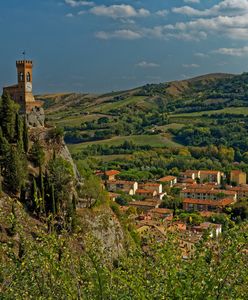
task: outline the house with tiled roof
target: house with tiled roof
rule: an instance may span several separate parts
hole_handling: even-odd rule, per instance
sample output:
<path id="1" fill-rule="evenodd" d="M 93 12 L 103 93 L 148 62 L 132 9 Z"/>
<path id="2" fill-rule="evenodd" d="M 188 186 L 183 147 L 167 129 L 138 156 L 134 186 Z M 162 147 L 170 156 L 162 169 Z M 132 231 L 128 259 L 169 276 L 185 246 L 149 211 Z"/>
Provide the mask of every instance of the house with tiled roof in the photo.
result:
<path id="1" fill-rule="evenodd" d="M 112 181 L 116 180 L 116 176 L 120 174 L 120 171 L 116 170 L 109 170 L 105 171 L 98 171 L 97 170 L 96 175 L 102 177 L 100 178 L 105 179 L 111 181 Z"/>
<path id="2" fill-rule="evenodd" d="M 117 181 L 107 181 L 107 190 L 111 192 L 115 192 L 120 191 L 124 192 L 130 195 L 135 195 L 136 192 L 138 188 L 138 183 L 133 181 L 115 180 Z"/>
<path id="3" fill-rule="evenodd" d="M 145 190 L 154 190 L 158 193 L 156 194 L 161 194 L 163 192 L 163 188 L 161 183 L 157 183 L 147 182 L 149 183 L 139 184 L 139 188 Z"/>
<path id="4" fill-rule="evenodd" d="M 158 192 L 157 191 L 152 189 L 150 190 L 146 189 L 142 189 L 140 188 L 136 190 L 135 195 L 141 196 L 145 198 L 155 198 L 158 194 Z"/>
<path id="5" fill-rule="evenodd" d="M 243 185 L 241 186 L 235 186 L 237 187 L 230 186 L 226 186 L 227 190 L 232 191 L 237 193 L 237 199 L 240 200 L 246 198 L 248 199 L 248 185 Z"/>
<path id="6" fill-rule="evenodd" d="M 181 172 L 179 176 L 179 181 L 181 182 L 187 179 L 190 179 L 195 180 L 200 177 L 200 171 L 196 170 L 186 170 L 185 172 Z"/>
<path id="7" fill-rule="evenodd" d="M 247 177 L 246 173 L 241 171 L 242 170 L 232 170 L 230 173 L 230 180 L 231 184 L 235 183 L 237 185 L 242 185 L 247 183 Z"/>
<path id="8" fill-rule="evenodd" d="M 198 225 L 192 226 L 190 229 L 191 231 L 196 232 L 200 232 L 200 233 L 205 231 L 209 231 L 210 238 L 211 237 L 218 237 L 222 232 L 222 225 L 220 224 L 216 224 L 208 222 L 205 222 Z"/>
<path id="9" fill-rule="evenodd" d="M 167 186 L 172 187 L 177 183 L 177 177 L 173 176 L 167 176 L 163 177 L 159 179 L 158 178 L 158 182 L 162 183 L 162 184 Z"/>
<path id="10" fill-rule="evenodd" d="M 152 217 L 154 219 L 167 219 L 169 217 L 173 217 L 173 210 L 165 208 L 154 208 L 150 210 L 149 213 Z"/>
<path id="11" fill-rule="evenodd" d="M 208 170 L 201 170 L 200 173 L 200 182 L 202 183 L 206 182 L 211 183 L 217 183 L 219 185 L 221 182 L 221 173 L 220 171 Z"/>
<path id="12" fill-rule="evenodd" d="M 237 193 L 229 190 L 207 189 L 188 188 L 181 191 L 180 195 L 183 202 L 183 206 L 184 210 L 191 211 L 220 211 L 225 207 L 234 203 L 237 201 Z"/>

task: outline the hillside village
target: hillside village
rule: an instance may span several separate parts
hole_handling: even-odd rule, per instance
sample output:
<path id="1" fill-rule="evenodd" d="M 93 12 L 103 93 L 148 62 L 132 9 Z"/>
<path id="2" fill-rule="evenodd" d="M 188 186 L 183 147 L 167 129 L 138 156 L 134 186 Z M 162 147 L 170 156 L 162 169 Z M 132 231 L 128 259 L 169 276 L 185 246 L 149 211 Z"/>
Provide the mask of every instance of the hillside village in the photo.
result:
<path id="1" fill-rule="evenodd" d="M 180 245 L 183 249 L 185 257 L 192 254 L 195 244 L 199 242 L 206 230 L 213 237 L 218 237 L 222 231 L 222 225 L 207 221 L 211 216 L 214 221 L 214 216 L 218 214 L 227 212 L 229 208 L 238 201 L 248 197 L 247 174 L 239 170 L 233 170 L 228 174 L 215 170 L 188 170 L 181 172 L 178 177 L 169 175 L 153 181 L 145 182 L 130 181 L 118 180 L 119 170 L 108 170 L 106 171 L 96 171 L 96 175 L 100 177 L 102 181 L 102 186 L 107 189 L 111 200 L 120 204 L 120 211 L 125 212 L 129 211 L 136 225 L 137 230 L 142 236 L 148 232 L 153 234 L 156 239 L 166 238 L 168 231 L 180 232 Z M 176 207 L 173 206 L 174 198 L 171 194 L 173 190 L 178 192 L 183 210 L 188 213 L 197 213 L 201 218 L 202 222 L 196 221 L 196 223 L 179 220 L 176 215 Z M 129 199 L 123 206 L 125 195 L 130 195 Z M 166 208 L 163 201 L 166 197 L 167 206 L 171 208 Z M 225 184 L 227 177 L 229 178 L 229 184 Z"/>

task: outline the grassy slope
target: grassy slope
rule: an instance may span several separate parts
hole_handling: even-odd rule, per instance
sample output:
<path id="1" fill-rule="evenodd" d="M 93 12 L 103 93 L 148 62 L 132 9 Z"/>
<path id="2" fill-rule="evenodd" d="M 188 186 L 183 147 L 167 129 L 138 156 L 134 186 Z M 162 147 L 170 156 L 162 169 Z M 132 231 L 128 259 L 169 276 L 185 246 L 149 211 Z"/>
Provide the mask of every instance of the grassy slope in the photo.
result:
<path id="1" fill-rule="evenodd" d="M 88 111 L 91 112 L 95 112 L 106 113 L 112 110 L 114 110 L 128 105 L 137 103 L 145 99 L 145 97 L 141 96 L 131 96 L 126 99 L 110 103 L 104 103 L 99 105 L 95 107 L 90 108 Z"/>
<path id="2" fill-rule="evenodd" d="M 105 145 L 103 144 L 110 145 L 119 145 L 123 143 L 125 141 L 131 141 L 138 145 L 149 145 L 153 147 L 165 147 L 163 146 L 172 147 L 180 147 L 180 145 L 167 138 L 160 135 L 136 135 L 132 136 L 120 136 L 109 139 L 97 141 L 81 143 L 72 145 L 69 145 L 69 150 L 70 148 L 71 153 L 77 153 L 81 149 L 90 145 Z"/>
<path id="3" fill-rule="evenodd" d="M 153 96 L 135 96 L 136 93 L 143 89 L 143 87 L 132 90 L 112 93 L 101 95 L 73 94 L 62 94 L 43 96 L 45 100 L 49 99 L 49 106 L 47 111 L 47 115 L 50 123 L 64 127 L 67 126 L 73 127 L 80 126 L 82 122 L 96 120 L 101 117 L 106 115 L 111 118 L 111 112 L 125 107 L 131 105 L 137 110 L 143 111 L 144 115 L 147 111 L 151 111 L 154 109 L 159 110 Z M 166 146 L 170 147 L 181 146 L 171 140 L 174 138 L 167 134 L 168 128 L 180 128 L 185 124 L 197 122 L 201 117 L 201 121 L 204 121 L 203 114 L 216 114 L 220 113 L 241 114 L 248 115 L 248 107 L 229 107 L 224 109 L 214 110 L 207 110 L 190 113 L 175 113 L 170 115 L 171 124 L 163 126 L 154 126 L 154 129 L 159 129 L 162 133 L 156 135 L 120 136 L 105 140 L 69 145 L 70 149 L 74 154 L 84 147 L 94 144 L 100 144 L 117 145 L 122 143 L 126 140 L 132 141 L 139 145 L 143 145 L 147 144 L 156 147 L 161 147 Z M 176 81 L 160 86 L 162 92 L 161 96 L 171 102 L 177 99 L 184 102 L 186 108 L 192 99 L 201 99 L 203 94 L 208 94 L 208 90 L 215 90 L 217 82 L 228 82 L 228 80 L 233 80 L 237 82 L 237 77 L 229 74 L 211 74 L 187 80 Z M 199 101 L 211 104 L 220 100 L 207 98 Z M 203 93 L 198 89 L 203 89 Z M 116 100 L 116 96 L 121 98 Z M 239 81 L 244 79 L 240 77 Z M 42 99 L 41 95 L 38 99 Z"/>
<path id="4" fill-rule="evenodd" d="M 239 114 L 248 115 L 248 107 L 230 107 L 226 108 L 217 110 L 201 111 L 197 112 L 189 113 L 175 114 L 170 116 L 173 118 L 173 117 L 177 118 L 180 117 L 184 118 L 188 118 L 199 117 L 207 114 L 210 115 L 225 113 L 228 114 Z"/>

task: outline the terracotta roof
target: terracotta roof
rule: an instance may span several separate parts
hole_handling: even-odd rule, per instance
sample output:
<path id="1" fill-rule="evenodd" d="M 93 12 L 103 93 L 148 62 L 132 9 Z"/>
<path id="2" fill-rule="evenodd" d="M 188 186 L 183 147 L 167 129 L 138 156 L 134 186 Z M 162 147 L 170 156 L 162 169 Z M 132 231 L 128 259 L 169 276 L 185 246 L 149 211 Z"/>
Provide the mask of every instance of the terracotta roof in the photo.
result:
<path id="1" fill-rule="evenodd" d="M 109 192 L 109 196 L 112 197 L 116 197 L 120 196 L 120 194 Z"/>
<path id="2" fill-rule="evenodd" d="M 155 208 L 150 211 L 151 213 L 166 214 L 171 214 L 174 212 L 170 209 L 164 208 Z"/>
<path id="3" fill-rule="evenodd" d="M 194 184 L 196 181 L 194 179 L 190 178 L 187 178 L 183 180 L 183 184 L 184 183 Z"/>
<path id="4" fill-rule="evenodd" d="M 132 201 L 134 202 L 130 202 L 129 205 L 130 207 L 130 205 L 133 206 L 141 206 L 154 207 L 154 208 L 161 202 L 153 201 Z"/>
<path id="5" fill-rule="evenodd" d="M 105 173 L 107 176 L 111 176 L 120 174 L 120 171 L 116 170 L 108 170 L 110 171 L 106 171 Z"/>
<path id="6" fill-rule="evenodd" d="M 15 85 L 5 86 L 2 88 L 7 89 L 18 88 L 18 84 L 13 84 Z"/>
<path id="7" fill-rule="evenodd" d="M 152 194 L 157 191 L 153 190 L 149 190 L 141 189 L 137 189 L 136 192 L 136 194 Z"/>
<path id="8" fill-rule="evenodd" d="M 238 192 L 248 192 L 248 186 L 243 187 L 245 186 L 238 186 L 236 187 L 227 187 L 229 191 Z"/>
<path id="9" fill-rule="evenodd" d="M 142 184 L 140 184 L 138 185 L 143 187 L 146 186 L 157 186 L 158 187 L 162 184 L 158 183 L 146 183 Z"/>
<path id="10" fill-rule="evenodd" d="M 112 184 L 126 184 L 129 185 L 127 184 L 132 185 L 136 183 L 136 182 L 131 181 L 117 180 L 115 181 L 107 181 L 107 183 Z"/>
<path id="11" fill-rule="evenodd" d="M 203 223 L 199 224 L 201 225 L 193 226 L 193 229 L 207 229 L 213 227 L 217 228 L 221 228 L 221 224 L 217 224 L 209 222 L 205 222 Z"/>
<path id="12" fill-rule="evenodd" d="M 216 174 L 220 173 L 220 171 L 208 170 L 200 170 L 200 173 L 203 174 L 218 175 Z"/>
<path id="13" fill-rule="evenodd" d="M 205 200 L 199 199 L 185 198 L 184 200 L 183 198 L 183 203 L 194 204 L 206 205 L 217 206 L 226 206 L 232 204 L 234 201 L 231 199 L 212 200 Z"/>
<path id="14" fill-rule="evenodd" d="M 97 175 L 102 175 L 106 174 L 107 176 L 111 176 L 120 174 L 120 171 L 116 170 L 109 170 L 105 172 L 103 171 L 98 170 L 94 173 Z"/>
<path id="15" fill-rule="evenodd" d="M 232 169 L 231 174 L 246 174 L 246 173 L 240 170 L 233 170 Z"/>
<path id="16" fill-rule="evenodd" d="M 176 177 L 174 176 L 167 176 L 163 177 L 157 180 L 160 182 L 168 182 L 176 179 Z"/>
<path id="17" fill-rule="evenodd" d="M 181 173 L 183 174 L 194 174 L 199 173 L 199 170 L 187 170 L 184 172 Z"/>
<path id="18" fill-rule="evenodd" d="M 207 211 L 203 211 L 198 213 L 203 217 L 210 217 L 216 215 L 216 213 L 214 212 Z"/>
<path id="19" fill-rule="evenodd" d="M 182 191 L 182 193 L 196 193 L 201 194 L 199 193 L 214 194 L 218 194 L 222 193 L 226 195 L 235 195 L 236 193 L 234 191 L 228 190 L 210 189 L 206 189 L 200 188 L 201 189 L 193 188 L 190 187 Z"/>
<path id="20" fill-rule="evenodd" d="M 215 188 L 213 187 L 218 187 L 217 185 L 203 184 L 193 184 L 189 186 L 189 189 L 193 188 L 194 189 L 205 189 L 212 190 Z"/>

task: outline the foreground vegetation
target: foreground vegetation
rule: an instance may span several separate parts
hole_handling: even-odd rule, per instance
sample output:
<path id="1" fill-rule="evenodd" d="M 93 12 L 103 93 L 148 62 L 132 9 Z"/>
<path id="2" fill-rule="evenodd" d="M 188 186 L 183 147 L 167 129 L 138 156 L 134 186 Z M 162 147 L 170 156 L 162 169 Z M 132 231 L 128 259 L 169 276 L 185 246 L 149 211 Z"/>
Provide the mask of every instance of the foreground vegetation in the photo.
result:
<path id="1" fill-rule="evenodd" d="M 64 237 L 60 236 L 39 234 L 35 241 L 28 241 L 20 234 L 19 248 L 15 251 L 12 245 L 0 245 L 0 299 L 138 299 L 246 299 L 248 295 L 247 279 L 248 273 L 247 248 L 248 244 L 247 233 L 247 224 L 239 228 L 235 228 L 227 232 L 221 239 L 216 241 L 209 239 L 207 235 L 203 241 L 198 244 L 194 256 L 190 259 L 184 260 L 178 247 L 176 235 L 168 233 L 167 241 L 155 244 L 148 236 L 146 240 L 146 247 L 142 250 L 138 248 L 117 259 L 112 262 L 108 254 L 99 247 L 99 243 L 89 237 L 81 245 L 84 249 L 84 255 L 78 255 L 76 249 L 72 245 L 73 236 Z"/>

